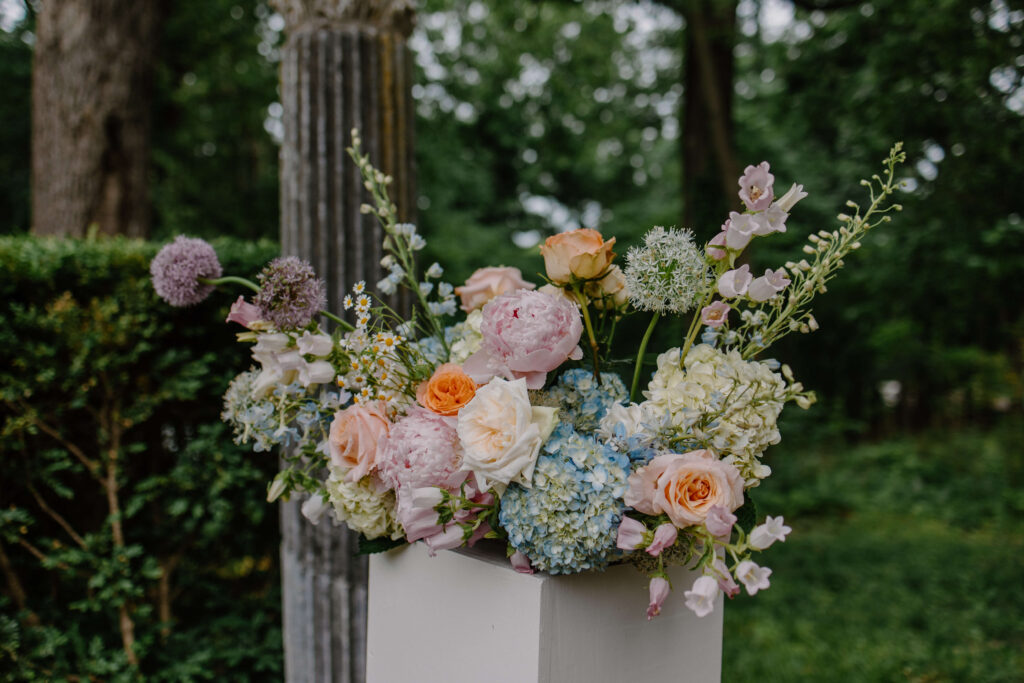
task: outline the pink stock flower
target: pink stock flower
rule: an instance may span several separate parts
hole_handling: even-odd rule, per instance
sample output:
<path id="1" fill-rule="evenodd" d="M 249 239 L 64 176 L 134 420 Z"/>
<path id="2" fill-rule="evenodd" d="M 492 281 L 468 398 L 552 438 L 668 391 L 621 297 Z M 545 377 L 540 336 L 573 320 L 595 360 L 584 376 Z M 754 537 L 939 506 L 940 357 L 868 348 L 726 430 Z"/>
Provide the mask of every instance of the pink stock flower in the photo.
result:
<path id="1" fill-rule="evenodd" d="M 655 530 L 653 539 L 650 545 L 646 548 L 646 552 L 655 558 L 660 555 L 662 551 L 674 545 L 678 536 L 678 529 L 672 524 L 666 523 L 658 526 Z"/>
<path id="2" fill-rule="evenodd" d="M 455 292 L 461 299 L 461 309 L 467 313 L 482 307 L 491 300 L 500 295 L 521 289 L 534 289 L 535 285 L 524 280 L 521 272 L 518 268 L 510 267 L 486 267 L 477 270 L 472 274 L 463 286 L 455 288 Z"/>
<path id="3" fill-rule="evenodd" d="M 662 605 L 669 594 L 671 590 L 669 582 L 663 577 L 655 577 L 651 579 L 649 586 L 649 595 L 650 603 L 646 613 L 649 621 L 660 614 Z"/>
<path id="4" fill-rule="evenodd" d="M 691 590 L 685 591 L 684 595 L 686 606 L 694 612 L 697 616 L 702 618 L 712 612 L 719 594 L 719 587 L 717 582 L 713 577 L 704 575 L 696 579 Z"/>
<path id="5" fill-rule="evenodd" d="M 234 322 L 251 329 L 252 324 L 260 319 L 260 308 L 245 301 L 244 296 L 240 296 L 232 305 L 225 322 Z"/>
<path id="6" fill-rule="evenodd" d="M 721 248 L 726 245 L 727 231 L 728 222 L 722 226 L 722 231 L 710 240 L 706 248 L 707 254 L 716 261 L 724 259 L 727 255 L 727 251 Z"/>
<path id="7" fill-rule="evenodd" d="M 616 544 L 618 548 L 628 551 L 638 549 L 644 541 L 644 535 L 646 532 L 646 528 L 644 524 L 630 517 L 623 516 L 618 531 Z"/>
<path id="8" fill-rule="evenodd" d="M 718 538 L 728 538 L 731 534 L 733 526 L 737 520 L 737 517 L 724 507 L 719 505 L 711 506 L 705 519 L 705 526 L 708 532 Z"/>
<path id="9" fill-rule="evenodd" d="M 648 464 L 629 476 L 623 502 L 644 514 L 667 514 L 674 525 L 681 528 L 703 523 L 712 507 L 719 505 L 731 511 L 736 509 L 743 503 L 743 479 L 735 466 L 716 459 L 710 451 L 704 450 L 681 454 L 665 454 L 657 456 Z"/>
<path id="10" fill-rule="evenodd" d="M 718 290 L 721 296 L 725 298 L 734 298 L 742 296 L 746 293 L 752 279 L 748 263 L 739 268 L 728 271 L 721 276 L 718 281 Z"/>
<path id="11" fill-rule="evenodd" d="M 385 412 L 384 404 L 378 401 L 361 404 L 355 404 L 335 414 L 330 429 L 328 441 L 330 457 L 333 464 L 347 470 L 346 481 L 354 483 L 370 472 L 376 464 L 379 443 L 388 433 L 390 425 Z"/>
<path id="12" fill-rule="evenodd" d="M 775 296 L 789 285 L 790 281 L 787 277 L 786 269 L 780 268 L 775 271 L 767 269 L 762 277 L 755 279 L 750 283 L 747 294 L 753 301 L 761 302 L 769 300 Z"/>
<path id="13" fill-rule="evenodd" d="M 731 307 L 723 301 L 716 301 L 701 310 L 701 323 L 709 327 L 716 328 L 720 327 L 727 322 L 728 317 Z"/>
<path id="14" fill-rule="evenodd" d="M 462 450 L 455 426 L 455 419 L 441 416 L 420 407 L 412 407 L 407 414 L 392 426 L 377 455 L 377 469 L 380 479 L 388 488 L 399 490 L 407 488 L 436 487 L 454 490 L 467 476 L 466 471 L 460 471 L 462 463 Z"/>
<path id="15" fill-rule="evenodd" d="M 477 384 L 484 384 L 497 374 L 510 379 L 525 378 L 528 389 L 539 389 L 543 386 L 547 372 L 555 369 L 567 359 L 579 360 L 583 353 L 578 344 L 583 330 L 580 310 L 566 299 L 552 296 L 538 291 L 519 290 L 496 298 L 484 306 L 481 327 L 483 340 L 481 349 L 464 362 L 463 369 Z"/>
<path id="16" fill-rule="evenodd" d="M 764 161 L 756 166 L 747 166 L 744 170 L 744 174 L 739 178 L 738 183 L 740 187 L 739 196 L 749 210 L 754 211 L 761 211 L 768 208 L 774 197 L 773 190 L 774 176 L 769 171 L 769 163 Z"/>
<path id="17" fill-rule="evenodd" d="M 518 573 L 531 574 L 535 573 L 527 556 L 521 552 L 517 550 L 510 557 L 510 562 L 514 569 Z"/>

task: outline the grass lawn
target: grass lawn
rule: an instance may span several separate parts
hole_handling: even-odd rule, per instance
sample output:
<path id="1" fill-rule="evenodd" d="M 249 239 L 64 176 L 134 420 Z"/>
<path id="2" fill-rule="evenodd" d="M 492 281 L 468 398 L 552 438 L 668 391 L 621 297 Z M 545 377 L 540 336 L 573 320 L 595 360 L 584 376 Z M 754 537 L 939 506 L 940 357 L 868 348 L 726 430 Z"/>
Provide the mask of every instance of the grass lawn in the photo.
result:
<path id="1" fill-rule="evenodd" d="M 774 569 L 771 589 L 752 598 L 742 595 L 726 605 L 723 681 L 1024 681 L 1024 424 L 1009 421 L 988 431 L 963 431 L 892 440 L 846 448 L 777 448 L 769 461 L 777 473 L 755 494 L 762 514 L 783 514 L 794 532 L 761 556 L 762 563 Z"/>

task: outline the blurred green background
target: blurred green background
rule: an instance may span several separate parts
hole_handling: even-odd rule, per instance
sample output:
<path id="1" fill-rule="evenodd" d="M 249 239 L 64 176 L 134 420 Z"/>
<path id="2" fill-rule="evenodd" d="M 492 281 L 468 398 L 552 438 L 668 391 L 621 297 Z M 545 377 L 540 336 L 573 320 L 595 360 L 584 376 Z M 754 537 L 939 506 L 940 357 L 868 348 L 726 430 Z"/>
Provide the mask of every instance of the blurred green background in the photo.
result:
<path id="1" fill-rule="evenodd" d="M 859 250 L 816 310 L 820 331 L 783 342 L 775 351 L 821 399 L 809 412 L 784 415 L 784 442 L 769 452 L 775 475 L 754 494 L 766 514 L 784 514 L 795 532 L 764 558 L 775 570 L 772 590 L 727 605 L 724 680 L 1007 681 L 1024 679 L 1024 488 L 1024 277 L 1024 3 L 1008 0 L 744 0 L 735 4 L 731 121 L 739 165 L 768 160 L 781 188 L 800 182 L 811 195 L 792 212 L 788 233 L 758 242 L 753 259 L 762 269 L 792 258 L 809 232 L 832 227 L 846 200 L 864 198 L 858 180 L 873 174 L 893 141 L 905 143 L 903 211 Z M 252 274 L 273 251 L 277 236 L 277 147 L 282 133 L 276 75 L 284 22 L 264 1 L 180 0 L 171 4 L 161 29 L 155 75 L 150 185 L 153 243 L 66 241 L 62 245 L 28 238 L 32 53 L 38 4 L 0 0 L 0 219 L 4 333 L 0 511 L 0 670 L 13 680 L 132 679 L 115 626 L 119 608 L 135 609 L 146 677 L 169 680 L 268 680 L 280 675 L 276 510 L 261 501 L 274 457 L 238 450 L 217 425 L 218 396 L 247 361 L 230 340 L 198 334 L 187 357 L 169 357 L 173 330 L 189 327 L 160 309 L 146 285 L 145 262 L 161 242 L 180 232 L 215 240 L 239 273 Z M 537 243 L 553 231 L 583 226 L 617 237 L 620 253 L 653 225 L 689 227 L 704 241 L 720 229 L 713 191 L 684 206 L 685 0 L 658 2 L 424 0 L 415 33 L 419 222 L 450 280 L 460 282 L 478 266 L 502 263 L 538 273 Z M 86 468 L 25 415 L 68 421 L 63 438 L 105 448 L 111 435 L 85 407 L 102 403 L 103 381 L 141 397 L 127 465 L 122 472 L 131 557 L 111 562 L 111 531 L 102 494 Z M 40 501 L 95 530 L 77 550 Z M 177 574 L 171 618 L 159 613 L 161 568 L 173 558 Z M 225 294 L 203 305 L 204 331 L 219 329 L 231 297 Z M 146 419 L 171 409 L 183 416 L 177 432 Z M 180 360 L 192 374 L 169 372 Z"/>

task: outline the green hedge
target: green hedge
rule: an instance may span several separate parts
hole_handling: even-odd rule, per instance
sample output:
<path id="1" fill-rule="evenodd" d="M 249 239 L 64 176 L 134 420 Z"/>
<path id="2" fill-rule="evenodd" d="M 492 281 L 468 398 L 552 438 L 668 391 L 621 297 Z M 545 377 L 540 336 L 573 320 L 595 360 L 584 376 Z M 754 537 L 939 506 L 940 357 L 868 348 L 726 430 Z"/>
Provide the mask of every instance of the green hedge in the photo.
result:
<path id="1" fill-rule="evenodd" d="M 224 318 L 237 292 L 219 291 L 194 309 L 173 309 L 154 296 L 147 266 L 160 245 L 128 240 L 47 240 L 0 237 L 0 508 L 0 679 L 15 680 L 224 680 L 279 679 L 281 656 L 276 508 L 265 504 L 265 484 L 276 466 L 273 456 L 256 457 L 233 443 L 219 419 L 220 398 L 232 376 L 246 367 L 246 358 Z M 226 272 L 251 276 L 276 252 L 276 244 L 218 240 L 215 245 Z M 134 640 L 132 662 L 124 642 Z"/>

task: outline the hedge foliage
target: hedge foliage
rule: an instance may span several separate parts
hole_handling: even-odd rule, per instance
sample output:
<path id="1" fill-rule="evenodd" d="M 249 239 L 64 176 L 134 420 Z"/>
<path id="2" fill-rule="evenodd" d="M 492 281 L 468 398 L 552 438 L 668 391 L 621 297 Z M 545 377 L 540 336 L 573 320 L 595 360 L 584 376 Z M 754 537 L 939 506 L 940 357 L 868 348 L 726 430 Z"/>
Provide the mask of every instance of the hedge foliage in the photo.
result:
<path id="1" fill-rule="evenodd" d="M 0 513 L 0 644 L 0 678 L 7 680 L 269 680 L 280 677 L 281 649 L 276 510 L 265 503 L 265 485 L 277 462 L 234 446 L 219 419 L 219 397 L 246 362 L 224 317 L 237 292 L 219 291 L 193 309 L 173 309 L 156 298 L 149 281 L 148 263 L 160 245 L 128 240 L 46 240 L 0 237 Z M 252 276 L 277 250 L 270 242 L 216 241 L 225 272 Z"/>

